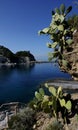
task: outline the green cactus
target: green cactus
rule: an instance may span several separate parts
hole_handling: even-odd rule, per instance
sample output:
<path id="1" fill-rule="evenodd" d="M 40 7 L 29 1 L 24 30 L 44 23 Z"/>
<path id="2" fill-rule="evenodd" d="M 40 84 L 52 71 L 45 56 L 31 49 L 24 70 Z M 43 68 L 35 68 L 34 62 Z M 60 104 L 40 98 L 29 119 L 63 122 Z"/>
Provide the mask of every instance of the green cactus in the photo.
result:
<path id="1" fill-rule="evenodd" d="M 38 101 L 34 104 L 34 108 L 42 110 L 45 112 L 51 113 L 55 118 L 56 116 L 57 121 L 58 119 L 58 113 L 61 112 L 62 117 L 66 123 L 67 115 L 69 112 L 70 110 L 71 112 L 72 104 L 70 98 L 66 99 L 66 95 L 65 97 L 64 94 L 61 86 L 60 86 L 57 88 L 56 88 L 52 86 L 48 86 L 47 82 L 46 84 L 45 82 L 45 87 L 46 87 L 50 94 L 48 95 L 46 95 L 44 89 L 42 88 L 40 88 L 38 92 L 36 90 L 35 95 L 35 96 L 37 100 Z"/>
<path id="2" fill-rule="evenodd" d="M 66 15 L 72 10 L 72 6 L 69 6 L 66 11 Z"/>
<path id="3" fill-rule="evenodd" d="M 55 13 L 56 11 L 59 15 L 60 14 L 60 10 L 57 8 L 55 8 Z"/>
<path id="4" fill-rule="evenodd" d="M 45 93 L 42 87 L 41 89 L 40 87 L 39 92 L 43 97 L 45 94 Z"/>
<path id="5" fill-rule="evenodd" d="M 71 110 L 72 105 L 70 100 L 66 102 L 65 99 L 59 99 L 61 107 L 65 107 L 67 110 Z"/>
<path id="6" fill-rule="evenodd" d="M 56 97 L 57 96 L 56 93 L 57 95 L 56 90 L 54 87 L 49 87 L 49 91 L 52 95 Z"/>
<path id="7" fill-rule="evenodd" d="M 35 95 L 35 96 L 39 102 L 40 101 L 42 100 L 42 95 L 38 92 L 36 90 Z"/>
<path id="8" fill-rule="evenodd" d="M 69 63 L 67 63 L 67 61 L 65 59 L 64 52 L 63 54 L 64 50 L 67 50 L 73 42 L 73 34 L 74 28 L 71 28 L 69 24 L 68 23 L 67 18 L 66 20 L 66 16 L 72 9 L 72 7 L 70 6 L 66 9 L 65 5 L 63 4 L 59 7 L 61 8 L 55 8 L 55 13 L 53 10 L 52 13 L 52 20 L 49 27 L 47 28 L 42 29 L 44 30 L 39 31 L 39 34 L 46 34 L 50 35 L 50 40 L 51 38 L 52 42 L 47 44 L 47 45 L 49 48 L 53 48 L 54 50 L 55 51 L 51 53 L 49 57 L 50 60 L 58 59 L 58 62 L 61 67 L 63 65 L 66 70 L 67 68 Z M 59 51 L 56 51 L 57 50 Z"/>
<path id="9" fill-rule="evenodd" d="M 50 108 L 48 104 L 49 104 L 49 96 L 45 94 L 44 89 L 42 88 L 40 88 L 38 93 L 36 90 L 35 95 L 36 101 L 33 106 L 36 110 L 37 109 L 42 110 L 42 109 L 46 112 L 50 112 Z"/>
<path id="10" fill-rule="evenodd" d="M 64 14 L 65 10 L 65 5 L 63 4 L 61 4 L 60 9 L 61 13 Z"/>
<path id="11" fill-rule="evenodd" d="M 35 94 L 35 98 L 36 97 L 38 101 L 42 101 L 44 97 L 45 93 L 43 89 L 44 88 L 40 88 L 38 93 L 36 90 Z"/>
<path id="12" fill-rule="evenodd" d="M 72 104 L 70 100 L 66 102 L 68 103 L 65 104 L 66 109 L 71 110 Z"/>
<path id="13" fill-rule="evenodd" d="M 62 91 L 62 87 L 60 85 L 57 90 L 57 94 L 58 96 L 62 96 L 63 92 Z"/>

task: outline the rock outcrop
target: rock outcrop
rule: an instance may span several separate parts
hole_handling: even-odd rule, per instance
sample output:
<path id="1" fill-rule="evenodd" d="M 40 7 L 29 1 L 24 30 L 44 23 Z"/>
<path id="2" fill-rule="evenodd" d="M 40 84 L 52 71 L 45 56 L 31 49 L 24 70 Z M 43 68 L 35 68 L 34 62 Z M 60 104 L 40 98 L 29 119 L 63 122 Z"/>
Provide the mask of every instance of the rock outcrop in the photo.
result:
<path id="1" fill-rule="evenodd" d="M 19 61 L 17 62 L 22 63 L 28 63 L 32 61 L 35 61 L 35 57 L 29 52 L 31 51 L 19 51 L 15 54 L 16 56 L 17 58 L 18 56 Z"/>
<path id="2" fill-rule="evenodd" d="M 29 52 L 31 51 L 20 51 L 15 54 L 10 50 L 7 48 L 3 46 L 0 46 L 0 63 L 3 64 L 13 63 L 17 64 L 30 63 L 31 61 L 35 61 L 35 57 Z"/>
<path id="3" fill-rule="evenodd" d="M 78 80 L 78 32 L 75 32 L 73 35 L 73 39 L 74 43 L 73 41 L 72 45 L 70 45 L 69 49 L 64 51 L 64 53 L 63 53 L 67 62 L 69 63 L 68 67 L 66 69 L 63 65 L 59 68 L 62 68 L 60 69 L 66 72 L 67 72 L 73 76 L 71 77 L 75 80 Z"/>

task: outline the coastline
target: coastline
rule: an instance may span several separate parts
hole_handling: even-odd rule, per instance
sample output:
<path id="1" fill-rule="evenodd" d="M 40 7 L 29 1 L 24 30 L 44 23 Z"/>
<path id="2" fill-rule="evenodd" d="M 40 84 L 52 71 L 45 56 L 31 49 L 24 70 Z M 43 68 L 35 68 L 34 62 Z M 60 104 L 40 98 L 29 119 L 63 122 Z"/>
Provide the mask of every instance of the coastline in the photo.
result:
<path id="1" fill-rule="evenodd" d="M 0 68 L 5 67 L 14 67 L 24 65 L 33 65 L 35 63 L 31 62 L 26 62 L 28 63 L 0 63 Z"/>
<path id="2" fill-rule="evenodd" d="M 14 68 L 14 66 L 23 65 L 33 64 L 38 63 L 51 63 L 53 62 L 43 61 L 28 61 L 30 62 L 22 63 L 10 63 L 8 62 L 4 63 L 0 63 L 0 67 L 6 66 L 5 67 L 13 66 Z"/>
<path id="3" fill-rule="evenodd" d="M 64 92 L 67 92 L 71 94 L 77 94 L 77 98 L 78 96 L 78 81 L 75 81 L 71 79 L 56 79 L 52 80 L 49 80 L 45 82 L 49 85 L 47 86 L 55 86 L 56 88 L 60 86 L 63 88 Z"/>
<path id="4" fill-rule="evenodd" d="M 6 103 L 1 105 L 0 108 L 0 129 L 7 128 L 8 128 L 8 119 L 9 119 L 14 115 L 15 115 L 19 112 L 25 107 L 26 107 L 26 104 L 23 104 L 22 108 L 19 104 L 19 102 L 9 102 L 11 103 Z M 50 86 L 56 86 L 54 87 L 62 86 L 65 91 L 66 89 L 66 93 L 68 89 L 70 92 L 72 90 L 73 93 L 71 95 L 72 99 L 76 99 L 74 100 L 78 99 L 78 81 L 69 80 L 59 79 L 55 79 L 53 80 L 49 80 L 45 82 Z"/>
<path id="5" fill-rule="evenodd" d="M 56 87 L 61 86 L 64 88 L 68 88 L 68 86 L 70 90 L 71 88 L 74 89 L 78 89 L 78 81 L 76 81 L 69 79 L 70 80 L 64 79 L 56 79 L 52 80 L 48 80 L 47 82 L 49 86 L 51 85 L 58 86 Z"/>

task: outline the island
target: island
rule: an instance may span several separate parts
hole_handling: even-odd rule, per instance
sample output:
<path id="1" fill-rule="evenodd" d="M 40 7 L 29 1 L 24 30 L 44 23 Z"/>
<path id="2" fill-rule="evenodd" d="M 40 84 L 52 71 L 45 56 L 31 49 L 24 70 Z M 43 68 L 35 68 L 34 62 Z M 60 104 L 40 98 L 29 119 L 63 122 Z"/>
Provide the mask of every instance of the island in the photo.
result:
<path id="1" fill-rule="evenodd" d="M 14 53 L 9 49 L 5 47 L 0 45 L 0 66 L 13 66 L 25 64 L 29 64 L 33 61 L 36 61 L 35 57 L 33 56 L 34 55 L 29 52 L 31 51 L 19 51 L 15 53 Z"/>

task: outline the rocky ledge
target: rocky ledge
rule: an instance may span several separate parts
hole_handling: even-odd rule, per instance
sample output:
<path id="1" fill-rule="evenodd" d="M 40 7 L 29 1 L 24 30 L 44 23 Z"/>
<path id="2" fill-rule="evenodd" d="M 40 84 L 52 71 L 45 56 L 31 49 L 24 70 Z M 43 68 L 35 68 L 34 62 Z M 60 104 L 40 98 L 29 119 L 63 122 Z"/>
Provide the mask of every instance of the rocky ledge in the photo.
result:
<path id="1" fill-rule="evenodd" d="M 55 80 L 51 80 L 47 81 L 47 82 L 49 86 L 53 86 L 57 87 L 61 86 L 64 90 L 69 92 L 70 93 L 78 93 L 78 81 L 71 80 L 57 79 L 53 79 Z"/>

